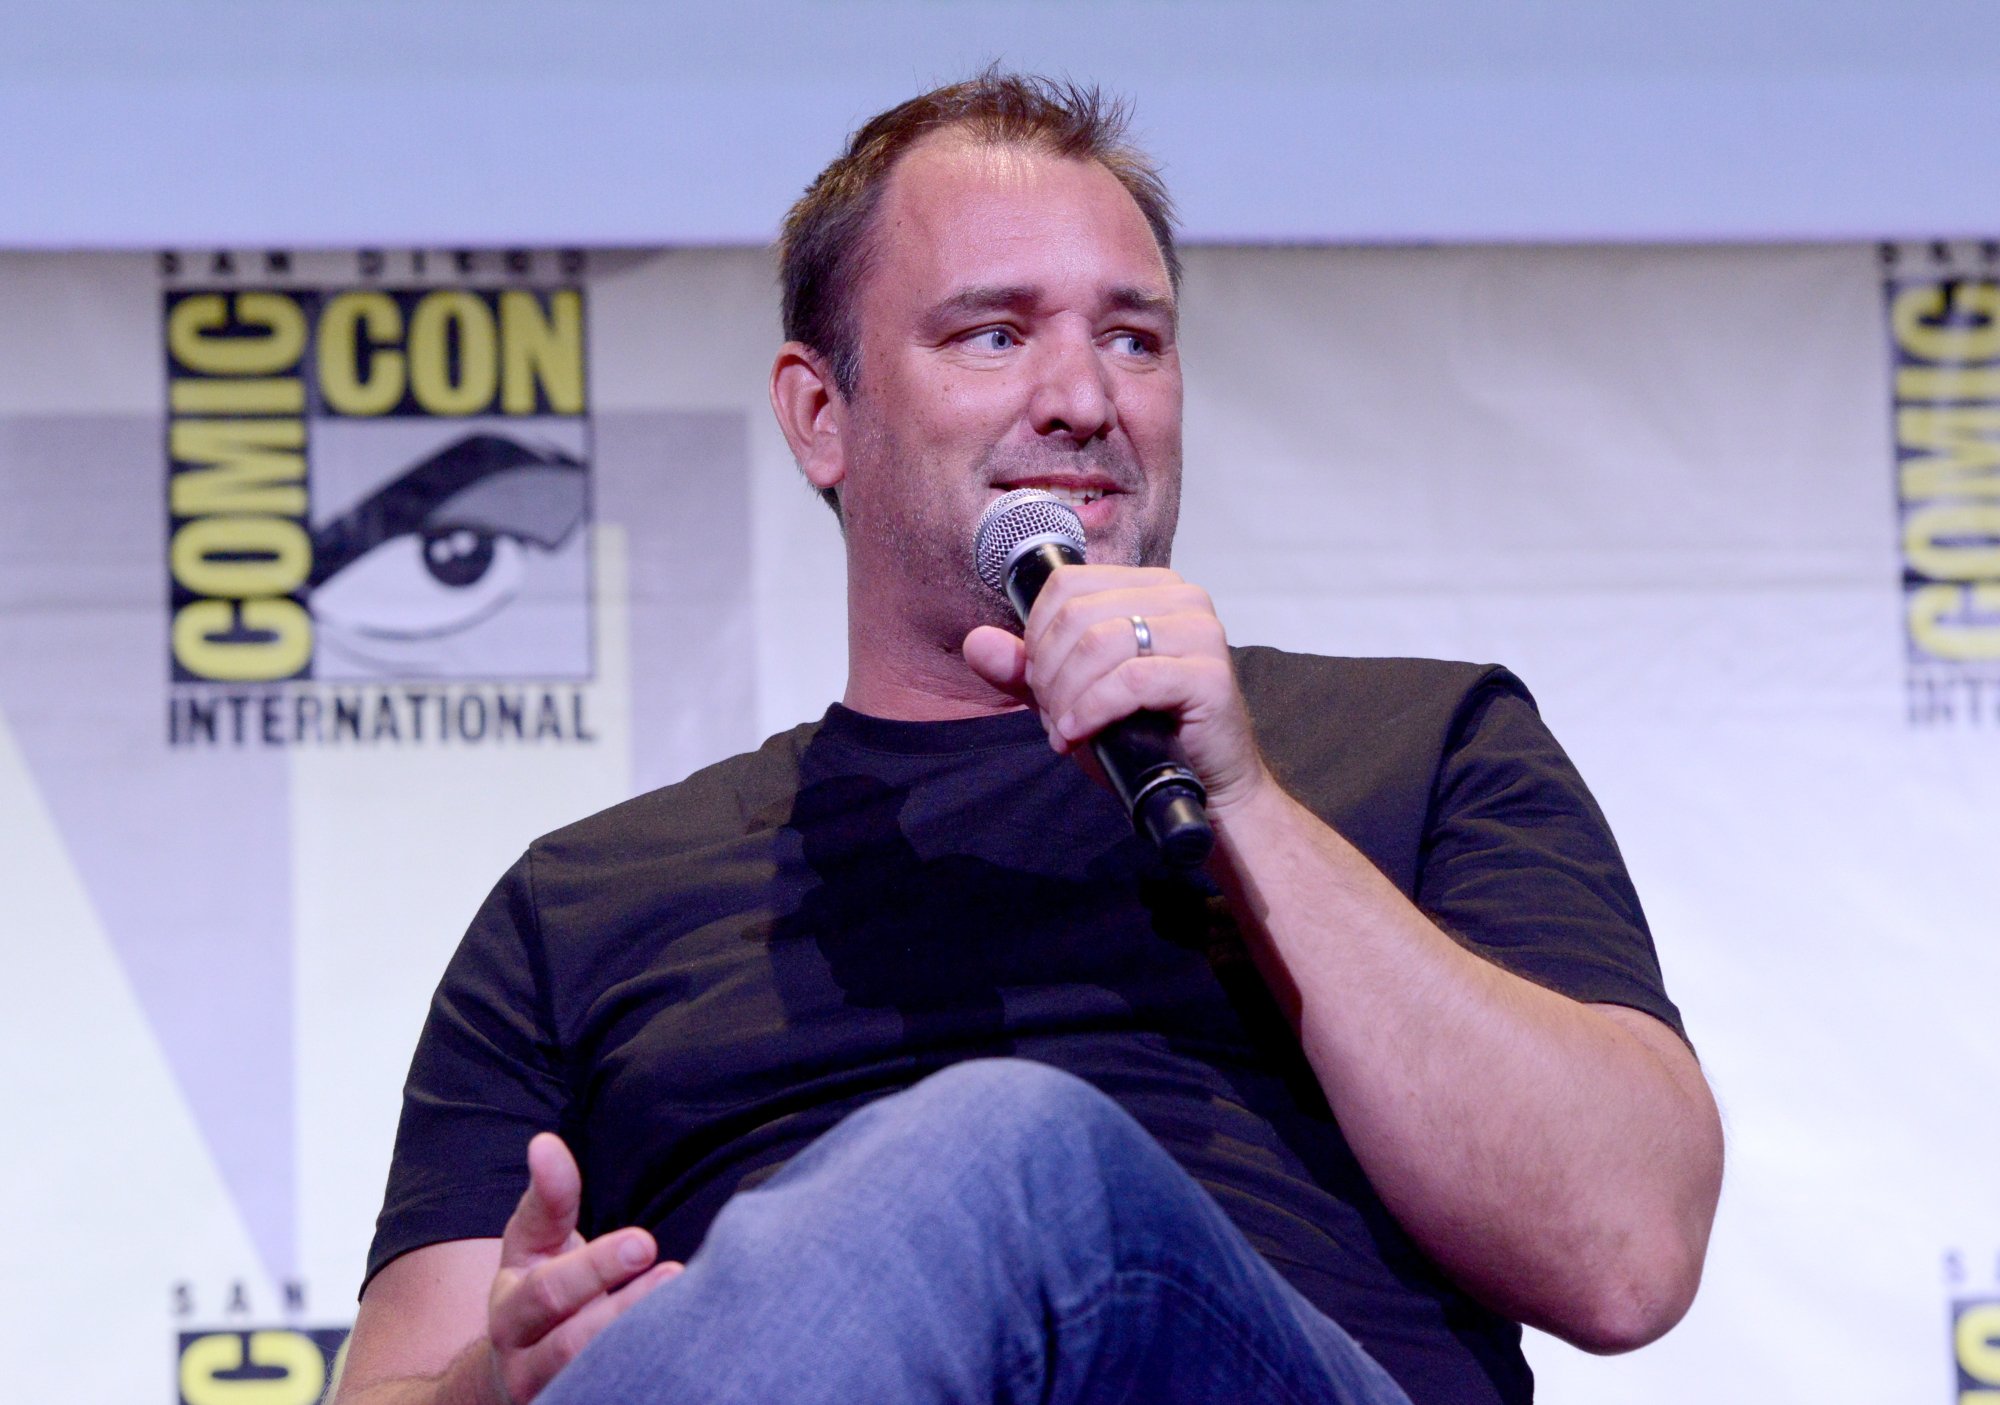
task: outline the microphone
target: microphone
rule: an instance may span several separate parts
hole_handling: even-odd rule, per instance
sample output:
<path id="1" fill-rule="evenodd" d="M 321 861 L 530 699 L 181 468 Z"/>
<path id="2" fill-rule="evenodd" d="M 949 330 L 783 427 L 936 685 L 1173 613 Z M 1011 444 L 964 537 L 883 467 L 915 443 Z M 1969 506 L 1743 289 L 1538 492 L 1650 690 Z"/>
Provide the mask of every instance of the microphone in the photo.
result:
<path id="1" fill-rule="evenodd" d="M 1139 711 L 1099 731 L 1090 746 L 1137 829 L 1172 866 L 1189 869 L 1201 863 L 1213 847 L 1214 835 L 1205 812 L 1206 790 L 1186 762 L 1174 717 L 1157 711 Z M 1085 536 L 1080 517 L 1066 504 L 1045 490 L 1026 488 L 1009 491 L 987 507 L 975 533 L 975 563 L 982 582 L 1007 597 L 1024 623 L 1048 576 L 1059 566 L 1085 563 Z"/>

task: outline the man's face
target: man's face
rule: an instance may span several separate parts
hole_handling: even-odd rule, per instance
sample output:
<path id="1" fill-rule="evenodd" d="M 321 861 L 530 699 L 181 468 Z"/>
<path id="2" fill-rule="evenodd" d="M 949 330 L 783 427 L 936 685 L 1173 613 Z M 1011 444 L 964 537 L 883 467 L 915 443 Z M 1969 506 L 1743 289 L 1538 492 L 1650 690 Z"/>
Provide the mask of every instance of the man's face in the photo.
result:
<path id="1" fill-rule="evenodd" d="M 1084 522 L 1092 563 L 1166 564 L 1179 507 L 1181 391 L 1171 284 L 1149 226 L 1132 198 L 1105 167 L 1017 146 L 989 146 L 949 133 L 918 144 L 896 165 L 874 219 L 874 262 L 856 297 L 860 373 L 847 409 L 842 513 L 859 605 L 890 610 L 949 648 L 971 623 L 1012 620 L 1005 603 L 979 585 L 972 567 L 972 534 L 985 505 L 1012 487 L 1043 487 L 1070 500 Z"/>

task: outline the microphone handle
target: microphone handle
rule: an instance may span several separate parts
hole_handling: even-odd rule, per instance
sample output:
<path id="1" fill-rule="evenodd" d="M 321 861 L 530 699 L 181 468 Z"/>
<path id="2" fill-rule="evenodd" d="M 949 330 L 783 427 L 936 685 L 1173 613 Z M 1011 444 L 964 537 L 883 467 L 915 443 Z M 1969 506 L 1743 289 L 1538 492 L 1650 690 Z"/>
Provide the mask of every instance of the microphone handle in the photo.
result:
<path id="1" fill-rule="evenodd" d="M 1093 751 L 1138 831 L 1172 866 L 1194 868 L 1207 857 L 1215 841 L 1205 810 L 1206 791 L 1188 764 L 1177 735 L 1177 721 L 1169 714 L 1143 709 L 1101 730 L 1091 741 Z M 1008 565 L 1005 590 L 1023 624 L 1049 575 L 1059 566 L 1084 563 L 1084 557 L 1067 543 L 1046 538 L 1022 550 Z"/>

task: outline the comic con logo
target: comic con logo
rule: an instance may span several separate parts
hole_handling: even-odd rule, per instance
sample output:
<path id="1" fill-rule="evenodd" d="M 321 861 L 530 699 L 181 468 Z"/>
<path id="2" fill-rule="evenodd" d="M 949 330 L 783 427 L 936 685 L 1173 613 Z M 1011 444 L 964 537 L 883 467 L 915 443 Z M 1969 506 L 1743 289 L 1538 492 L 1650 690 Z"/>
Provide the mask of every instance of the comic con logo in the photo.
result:
<path id="1" fill-rule="evenodd" d="M 177 1385 L 179 1405 L 315 1405 L 331 1398 L 343 1363 L 347 1328 L 301 1329 L 292 1326 L 249 1330 L 235 1329 L 178 1333 Z"/>
<path id="2" fill-rule="evenodd" d="M 590 676 L 589 485 L 582 294 L 578 287 L 180 290 L 165 293 L 171 678 L 178 684 L 364 683 L 392 680 L 581 679 Z"/>
<path id="3" fill-rule="evenodd" d="M 2000 246 L 1940 245 L 1884 248 L 1893 373 L 1893 415 L 1911 721 L 1926 725 L 1959 721 L 2000 722 Z"/>
<path id="4" fill-rule="evenodd" d="M 1952 1305 L 1952 1345 L 1958 1392 L 1955 1398 L 1964 1404 L 2000 1401 L 2000 1298 L 1957 1299 Z"/>

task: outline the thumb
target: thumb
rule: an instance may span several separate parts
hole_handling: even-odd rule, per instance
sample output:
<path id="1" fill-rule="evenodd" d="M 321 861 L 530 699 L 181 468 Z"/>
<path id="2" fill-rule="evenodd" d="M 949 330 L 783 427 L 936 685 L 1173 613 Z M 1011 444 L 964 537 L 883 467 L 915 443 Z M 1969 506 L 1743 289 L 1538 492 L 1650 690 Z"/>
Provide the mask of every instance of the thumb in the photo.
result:
<path id="1" fill-rule="evenodd" d="M 546 1132 L 535 1135 L 527 1149 L 529 1182 L 503 1234 L 503 1262 L 516 1263 L 524 1259 L 562 1252 L 576 1229 L 581 1196 L 581 1176 L 572 1154 L 559 1136 Z"/>
<path id="2" fill-rule="evenodd" d="M 999 628 L 982 625 L 973 629 L 962 643 L 962 653 L 969 667 L 986 682 L 1026 703 L 1032 704 L 1033 698 L 1026 682 L 1026 647 L 1021 639 Z"/>

